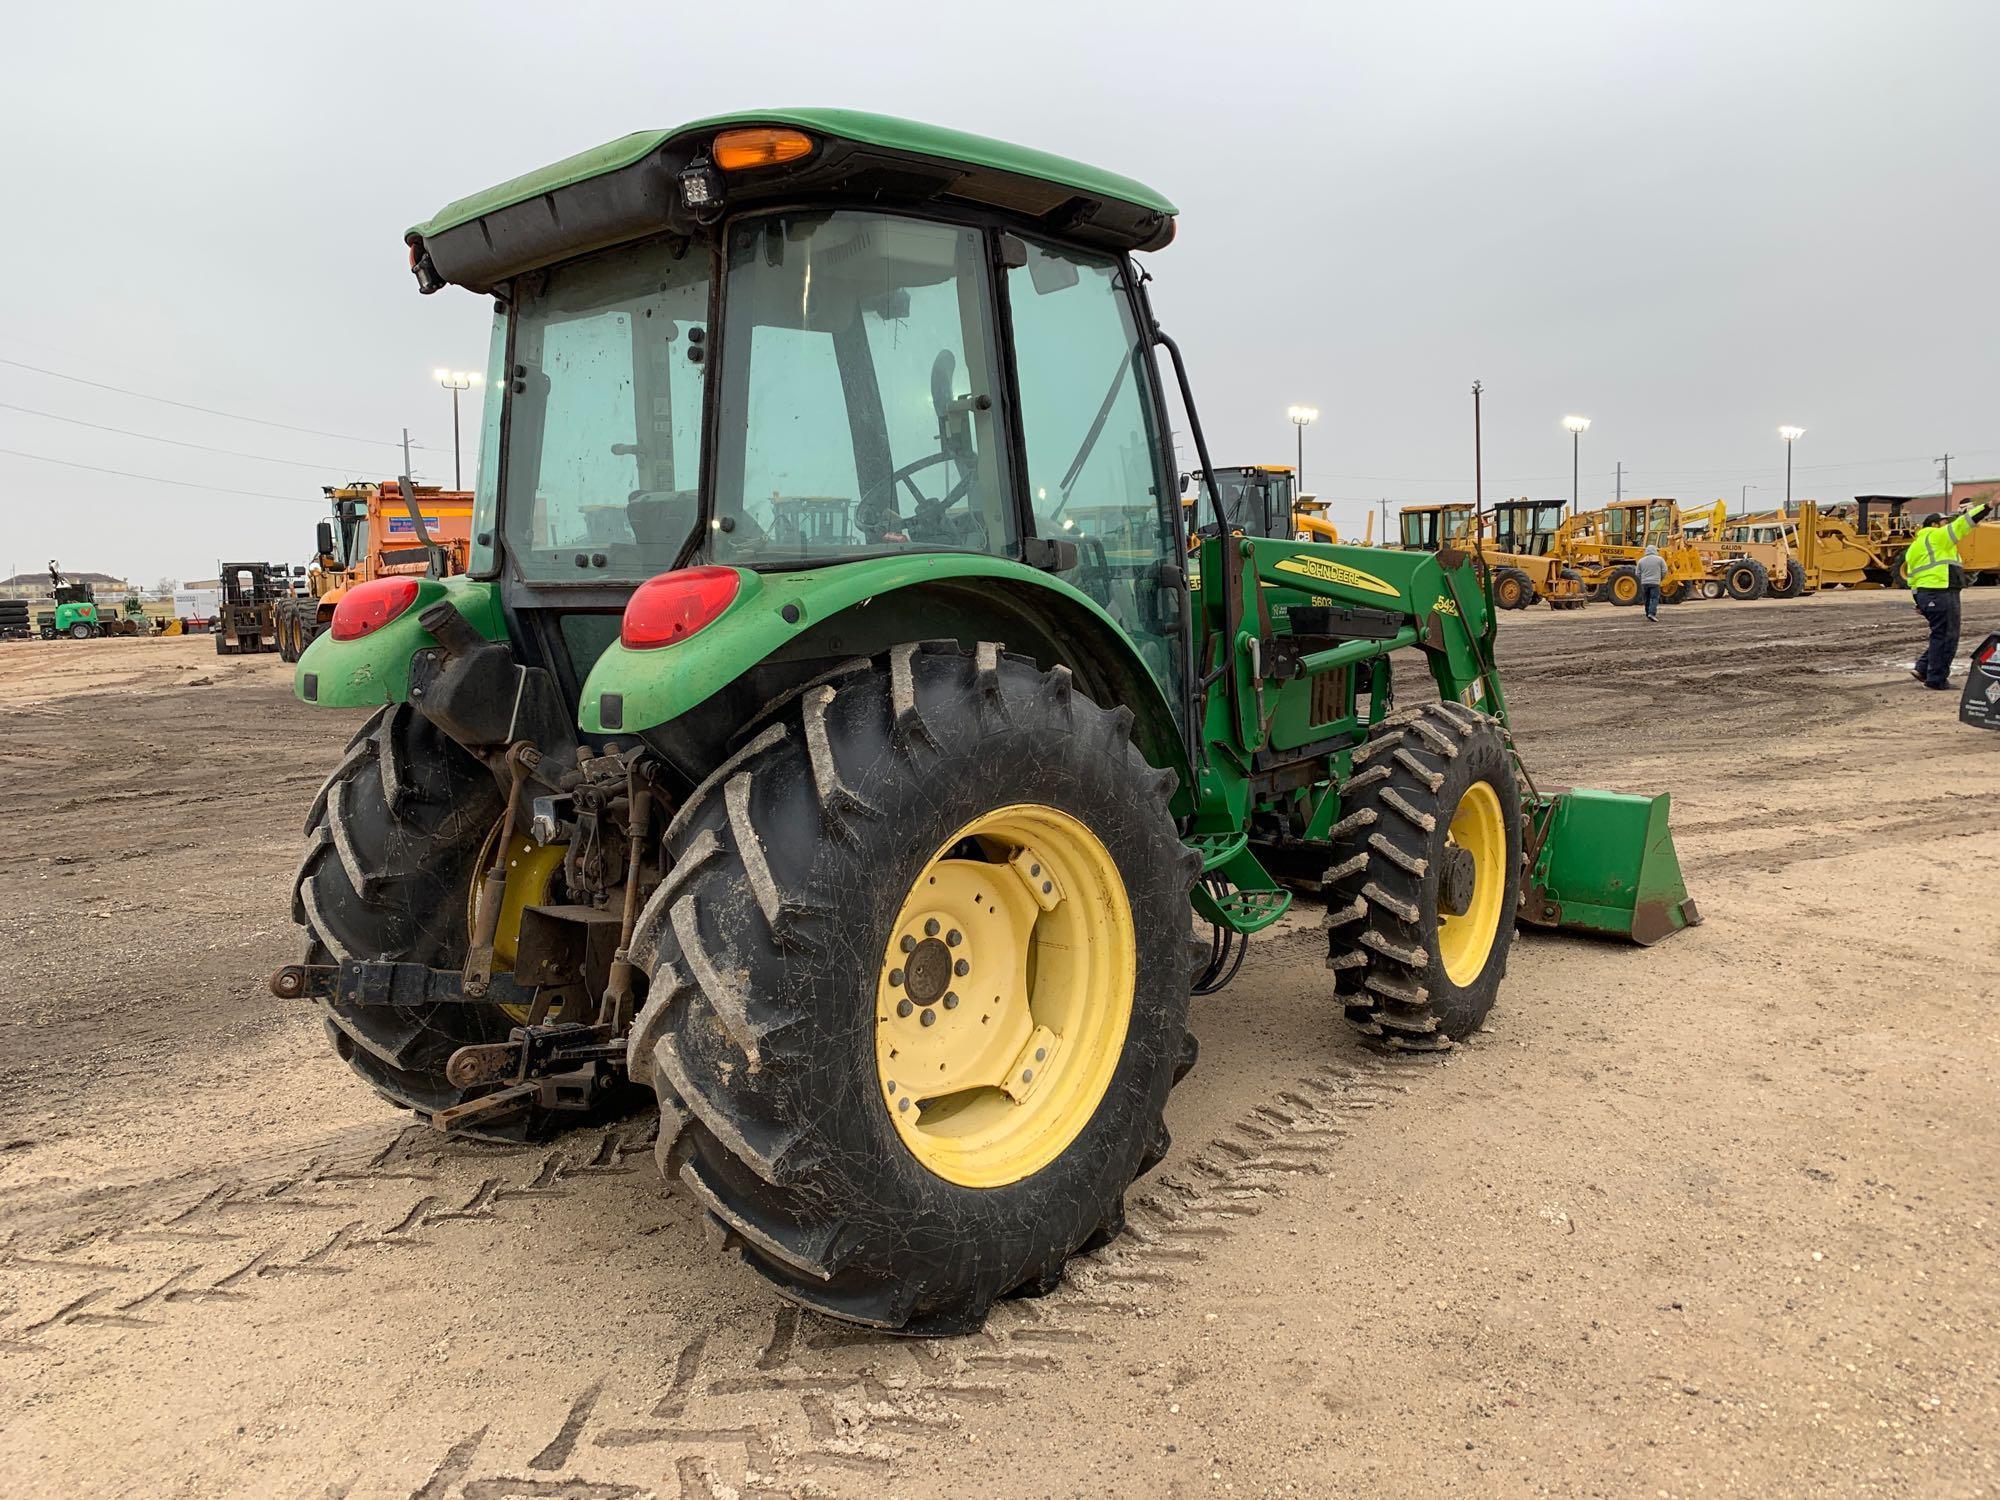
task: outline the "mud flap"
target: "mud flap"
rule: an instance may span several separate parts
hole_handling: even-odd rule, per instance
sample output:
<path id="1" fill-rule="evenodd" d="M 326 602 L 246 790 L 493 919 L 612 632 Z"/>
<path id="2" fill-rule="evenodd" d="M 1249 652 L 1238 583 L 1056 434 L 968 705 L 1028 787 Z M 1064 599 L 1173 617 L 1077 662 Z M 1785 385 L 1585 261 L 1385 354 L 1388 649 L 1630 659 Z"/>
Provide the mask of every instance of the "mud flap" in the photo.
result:
<path id="1" fill-rule="evenodd" d="M 1571 788 L 1538 798 L 1531 805 L 1531 863 L 1522 891 L 1519 919 L 1532 925 L 1607 934 L 1649 945 L 1702 920 L 1694 902 L 1689 898 L 1669 825 L 1669 795 L 1643 796 Z"/>

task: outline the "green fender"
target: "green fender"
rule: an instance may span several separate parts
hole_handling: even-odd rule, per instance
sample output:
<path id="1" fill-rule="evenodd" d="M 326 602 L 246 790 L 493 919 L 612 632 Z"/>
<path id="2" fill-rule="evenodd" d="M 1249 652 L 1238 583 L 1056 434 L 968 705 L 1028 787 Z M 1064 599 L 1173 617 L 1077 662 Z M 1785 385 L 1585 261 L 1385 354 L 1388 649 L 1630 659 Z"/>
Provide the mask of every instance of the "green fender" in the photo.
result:
<path id="1" fill-rule="evenodd" d="M 798 571 L 758 574 L 742 568 L 739 595 L 719 619 L 681 642 L 640 650 L 614 642 L 594 664 L 582 689 L 578 724 L 587 733 L 642 732 L 684 715 L 759 663 L 814 632 L 841 641 L 841 654 L 860 654 L 896 640 L 952 635 L 915 596 L 950 594 L 954 620 L 978 622 L 987 603 L 993 616 L 1021 618 L 1028 610 L 1047 627 L 1040 633 L 1060 640 L 1080 685 L 1115 682 L 1138 724 L 1139 743 L 1156 765 L 1185 770 L 1185 754 L 1168 702 L 1125 630 L 1090 596 L 1058 578 L 1009 559 L 954 553 L 933 553 L 864 560 Z M 906 629 L 885 624 L 900 617 L 898 602 L 911 606 Z M 1002 643 L 1026 651 L 1026 644 L 1002 637 Z M 882 626 L 862 611 L 880 611 Z"/>
<path id="2" fill-rule="evenodd" d="M 367 707 L 407 700 L 411 657 L 437 642 L 419 623 L 419 616 L 435 602 L 449 599 L 480 634 L 493 641 L 506 636 L 497 583 L 458 576 L 444 579 L 420 578 L 418 599 L 399 616 L 371 634 L 346 642 L 322 632 L 305 650 L 295 667 L 294 693 L 305 702 L 332 707 Z"/>

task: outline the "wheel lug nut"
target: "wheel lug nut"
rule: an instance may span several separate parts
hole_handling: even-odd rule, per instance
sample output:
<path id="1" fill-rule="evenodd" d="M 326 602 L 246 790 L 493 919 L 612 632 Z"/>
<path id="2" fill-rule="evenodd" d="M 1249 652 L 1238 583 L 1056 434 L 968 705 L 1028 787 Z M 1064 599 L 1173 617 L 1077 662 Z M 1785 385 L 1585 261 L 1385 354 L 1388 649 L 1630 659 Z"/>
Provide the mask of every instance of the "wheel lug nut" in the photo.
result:
<path id="1" fill-rule="evenodd" d="M 970 966 L 968 961 L 962 958 L 954 962 L 953 971 L 956 976 L 963 977 L 969 973 Z"/>
<path id="2" fill-rule="evenodd" d="M 891 986 L 900 987 L 904 984 L 904 970 L 900 968 L 892 968 L 889 973 L 888 980 Z"/>
<path id="3" fill-rule="evenodd" d="M 957 947 L 962 941 L 962 935 L 956 928 L 947 932 L 945 939 L 948 946 Z"/>
<path id="4" fill-rule="evenodd" d="M 934 1010 L 927 1008 L 921 1012 L 920 1021 L 923 1026 L 928 1027 L 934 1024 L 936 1019 L 936 1014 Z"/>
<path id="5" fill-rule="evenodd" d="M 899 1001 L 896 1008 L 899 1017 L 906 1018 L 913 1012 L 914 1007 L 911 1001 L 906 998 Z"/>
<path id="6" fill-rule="evenodd" d="M 904 1096 L 898 1099 L 897 1107 L 899 1111 L 905 1111 L 909 1108 L 910 1102 L 908 1096 Z"/>
<path id="7" fill-rule="evenodd" d="M 914 937 L 906 934 L 900 939 L 899 946 L 900 951 L 904 953 L 912 952 L 917 945 Z"/>
<path id="8" fill-rule="evenodd" d="M 940 923 L 935 919 L 928 919 L 925 924 L 925 932 L 926 936 L 936 936 L 940 928 Z"/>
<path id="9" fill-rule="evenodd" d="M 1046 1048 L 1037 1048 L 1035 1055 L 1035 1061 L 1040 1062 L 1046 1059 Z"/>
<path id="10" fill-rule="evenodd" d="M 945 1009 L 950 1010 L 955 1009 L 959 1003 L 959 997 L 955 991 L 949 991 L 942 997 L 942 1004 Z"/>

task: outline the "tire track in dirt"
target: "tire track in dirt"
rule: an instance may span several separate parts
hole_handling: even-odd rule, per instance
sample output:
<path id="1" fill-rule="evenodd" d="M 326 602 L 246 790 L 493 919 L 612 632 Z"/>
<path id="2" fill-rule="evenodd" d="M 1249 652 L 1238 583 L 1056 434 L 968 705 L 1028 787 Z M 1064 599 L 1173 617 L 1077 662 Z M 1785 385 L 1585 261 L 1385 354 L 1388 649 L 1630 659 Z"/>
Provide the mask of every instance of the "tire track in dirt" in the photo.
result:
<path id="1" fill-rule="evenodd" d="M 1329 1174 L 1354 1121 L 1408 1093 L 1395 1064 L 1317 1067 L 1257 1106 L 1129 1197 L 1127 1232 L 1107 1247 L 1071 1261 L 1061 1288 L 1041 1299 L 1016 1299 L 997 1305 L 980 1334 L 944 1341 L 909 1341 L 839 1324 L 789 1306 L 775 1307 L 760 1347 L 721 1324 L 697 1333 L 678 1349 L 663 1391 L 605 1393 L 602 1380 L 584 1389 L 548 1444 L 525 1467 L 570 1474 L 538 1481 L 499 1467 L 468 1477 L 493 1430 L 486 1426 L 461 1438 L 411 1500 L 510 1495 L 599 1496 L 638 1492 L 586 1474 L 630 1470 L 630 1455 L 671 1463 L 678 1494 L 691 1500 L 839 1493 L 842 1479 L 876 1489 L 903 1457 L 930 1440 L 965 1429 L 969 1411 L 993 1411 L 1012 1398 L 1018 1381 L 1060 1372 L 1066 1348 L 1104 1343 L 1170 1288 L 1188 1283 L 1201 1262 L 1284 1192 L 1286 1177 Z"/>
<path id="2" fill-rule="evenodd" d="M 1055 1293 L 999 1304 L 982 1333 L 948 1341 L 909 1341 L 842 1324 L 778 1303 L 757 1335 L 722 1322 L 694 1331 L 671 1355 L 663 1385 L 644 1388 L 622 1373 L 596 1376 L 575 1393 L 557 1429 L 532 1435 L 483 1426 L 453 1441 L 411 1500 L 623 1497 L 658 1488 L 657 1472 L 642 1485 L 590 1476 L 669 1464 L 681 1496 L 833 1494 L 826 1484 L 883 1477 L 913 1448 L 1006 1401 L 1016 1381 L 1061 1370 L 1065 1349 L 1099 1343 L 1196 1274 L 1206 1255 L 1244 1227 L 1298 1175 L 1329 1175 L 1353 1123 L 1408 1093 L 1399 1063 L 1368 1059 L 1316 1066 L 1247 1111 L 1195 1150 L 1170 1159 L 1129 1195 L 1126 1232 L 1108 1246 L 1073 1260 Z M 9 1233 L 0 1243 L 0 1352 L 44 1354 L 69 1335 L 141 1338 L 175 1318 L 228 1317 L 296 1279 L 347 1275 L 384 1250 L 432 1248 L 461 1229 L 544 1211 L 551 1201 L 631 1189 L 602 1179 L 646 1173 L 654 1124 L 650 1117 L 579 1133 L 544 1149 L 490 1151 L 411 1126 L 372 1151 L 311 1155 L 274 1174 L 161 1184 L 168 1201 L 143 1214 L 144 1195 L 125 1198 L 121 1222 L 66 1235 Z M 687 1229 L 707 1218 L 673 1197 Z"/>

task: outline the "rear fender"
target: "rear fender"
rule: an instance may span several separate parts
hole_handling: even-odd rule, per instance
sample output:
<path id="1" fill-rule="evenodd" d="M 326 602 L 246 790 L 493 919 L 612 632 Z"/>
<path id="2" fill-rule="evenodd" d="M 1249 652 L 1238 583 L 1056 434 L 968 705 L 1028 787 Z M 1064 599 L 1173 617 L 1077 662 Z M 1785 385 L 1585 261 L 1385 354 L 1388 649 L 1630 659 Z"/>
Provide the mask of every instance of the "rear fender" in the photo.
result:
<path id="1" fill-rule="evenodd" d="M 990 640 L 1048 666 L 1067 665 L 1080 690 L 1105 705 L 1125 704 L 1133 711 L 1135 737 L 1151 764 L 1187 774 L 1186 754 L 1170 705 L 1127 633 L 1094 599 L 1056 577 L 1005 559 L 958 554 L 928 554 L 859 561 L 788 573 L 742 573 L 743 585 L 730 609 L 698 633 L 668 646 L 638 650 L 615 642 L 598 658 L 582 687 L 579 726 L 590 734 L 647 732 L 682 717 L 767 660 L 869 656 L 901 641 L 950 638 L 967 645 Z"/>
<path id="2" fill-rule="evenodd" d="M 295 667 L 295 694 L 305 702 L 327 707 L 364 707 L 408 701 L 412 656 L 439 643 L 419 622 L 419 616 L 434 603 L 448 599 L 485 639 L 502 640 L 506 633 L 496 582 L 456 576 L 443 579 L 420 578 L 417 600 L 399 616 L 371 634 L 344 642 L 323 631 L 305 650 Z"/>

